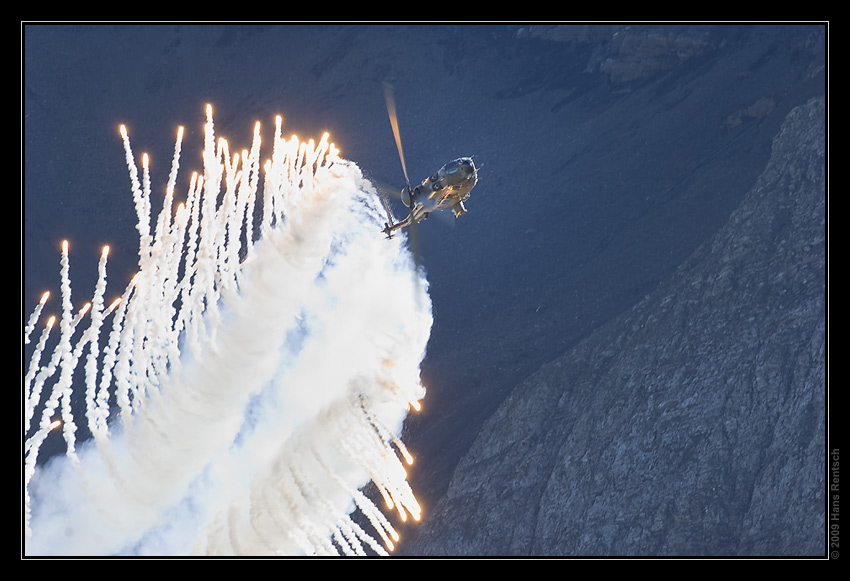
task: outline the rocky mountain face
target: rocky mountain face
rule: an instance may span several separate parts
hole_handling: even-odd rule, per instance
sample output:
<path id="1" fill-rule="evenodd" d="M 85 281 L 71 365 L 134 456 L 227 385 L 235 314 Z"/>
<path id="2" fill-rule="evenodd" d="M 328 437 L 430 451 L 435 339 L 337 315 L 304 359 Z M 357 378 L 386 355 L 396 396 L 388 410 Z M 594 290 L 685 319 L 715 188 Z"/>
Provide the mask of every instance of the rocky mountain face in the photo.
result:
<path id="1" fill-rule="evenodd" d="M 409 555 L 823 555 L 825 431 L 825 202 L 825 100 L 821 96 L 790 111 L 775 138 L 766 168 L 725 225 L 681 264 L 675 274 L 627 312 L 605 324 L 577 346 L 543 367 L 516 387 L 487 422 L 457 466 L 447 491 L 401 548 Z"/>
<path id="2" fill-rule="evenodd" d="M 490 126 L 506 139 L 462 147 L 482 163 L 482 178 L 470 202 L 470 215 L 452 229 L 422 228 L 422 244 L 436 316 L 422 375 L 429 392 L 423 411 L 407 418 L 405 440 L 418 459 L 410 470 L 413 487 L 424 508 L 426 521 L 447 490 L 458 462 L 469 450 L 483 425 L 515 387 L 540 368 L 576 346 L 603 325 L 624 314 L 665 282 L 696 249 L 717 234 L 765 169 L 775 135 L 790 110 L 825 92 L 825 29 L 817 26 L 531 26 L 509 29 L 492 42 L 483 34 L 463 34 L 441 40 L 446 60 L 457 71 L 475 71 L 476 90 L 460 92 L 444 112 L 463 106 L 477 125 L 467 134 L 488 137 Z M 402 533 L 402 547 L 417 532 Z M 445 136 L 435 136 L 429 143 L 445 142 Z"/>

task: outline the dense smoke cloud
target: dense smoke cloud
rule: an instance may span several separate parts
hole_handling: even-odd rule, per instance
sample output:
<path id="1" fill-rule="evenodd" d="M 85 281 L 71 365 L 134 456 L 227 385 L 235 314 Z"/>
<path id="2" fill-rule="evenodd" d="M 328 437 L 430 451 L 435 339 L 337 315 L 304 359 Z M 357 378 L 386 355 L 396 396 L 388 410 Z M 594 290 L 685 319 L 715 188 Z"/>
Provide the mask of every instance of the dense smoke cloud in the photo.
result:
<path id="1" fill-rule="evenodd" d="M 226 141 L 214 139 L 212 111 L 208 109 L 203 175 L 194 176 L 186 202 L 173 209 L 180 145 L 180 134 L 162 213 L 151 223 L 151 195 L 146 155 L 139 173 L 126 134 L 125 145 L 139 221 L 141 268 L 119 303 L 103 307 L 107 251 L 101 259 L 100 280 L 89 310 L 80 316 L 72 306 L 68 247 L 62 257 L 62 308 L 58 342 L 49 354 L 48 330 L 40 333 L 25 381 L 26 553 L 31 554 L 306 554 L 382 552 L 398 538 L 385 516 L 358 491 L 370 480 L 401 516 L 419 518 L 419 509 L 402 468 L 407 452 L 397 436 L 409 408 L 425 395 L 418 376 L 432 322 L 425 275 L 418 272 L 401 236 L 387 241 L 380 232 L 382 209 L 374 189 L 354 163 L 341 159 L 326 137 L 317 144 L 282 139 L 279 118 L 270 159 L 261 170 L 259 124 L 251 151 L 231 155 Z M 38 468 L 35 461 L 43 438 L 60 424 L 69 451 Z M 70 412 L 74 372 L 85 373 L 85 408 L 83 414 Z M 357 506 L 374 529 L 366 531 L 348 517 Z M 93 438 L 76 441 L 77 424 L 87 424 Z M 40 306 L 27 322 L 25 343 L 36 327 Z M 255 204 L 262 223 L 253 224 Z"/>

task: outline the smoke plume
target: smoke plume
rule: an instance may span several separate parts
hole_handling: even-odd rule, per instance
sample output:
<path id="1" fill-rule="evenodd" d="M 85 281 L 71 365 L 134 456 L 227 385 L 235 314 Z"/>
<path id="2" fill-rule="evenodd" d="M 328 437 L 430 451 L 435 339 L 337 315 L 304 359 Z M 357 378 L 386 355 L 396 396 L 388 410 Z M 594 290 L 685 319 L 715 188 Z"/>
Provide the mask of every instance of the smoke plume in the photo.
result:
<path id="1" fill-rule="evenodd" d="M 69 248 L 64 244 L 60 265 L 62 312 L 34 337 L 47 296 L 27 320 L 24 339 L 30 363 L 24 376 L 25 551 L 31 555 L 194 554 L 231 555 L 317 554 L 386 554 L 398 538 L 384 511 L 397 511 L 402 518 L 419 518 L 420 510 L 403 469 L 410 456 L 398 436 L 407 413 L 425 395 L 418 374 L 432 324 L 425 274 L 418 272 L 402 237 L 386 240 L 381 233 L 382 207 L 375 191 L 354 163 L 343 160 L 326 135 L 317 143 L 282 138 L 279 117 L 269 159 L 261 168 L 259 123 L 250 150 L 231 154 L 227 141 L 215 138 L 211 107 L 207 108 L 203 173 L 193 175 L 184 203 L 175 203 L 182 130 L 179 134 L 161 213 L 151 217 L 151 189 L 147 155 L 139 172 L 126 130 L 122 129 L 140 235 L 139 272 L 117 302 L 104 306 L 108 249 L 101 256 L 98 282 L 88 307 L 72 305 Z M 62 429 L 67 452 L 41 465 L 35 460 L 49 432 Z M 360 490 L 371 481 L 385 500 L 380 510 Z M 92 435 L 78 440 L 81 425 Z M 356 508 L 363 518 L 350 518 Z"/>

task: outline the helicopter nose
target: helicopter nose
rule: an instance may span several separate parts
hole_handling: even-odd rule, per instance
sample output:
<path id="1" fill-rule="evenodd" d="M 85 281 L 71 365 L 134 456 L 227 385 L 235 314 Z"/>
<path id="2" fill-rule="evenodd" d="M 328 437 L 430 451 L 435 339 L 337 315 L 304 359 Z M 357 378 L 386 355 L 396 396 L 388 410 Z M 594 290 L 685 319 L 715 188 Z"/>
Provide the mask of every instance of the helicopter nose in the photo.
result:
<path id="1" fill-rule="evenodd" d="M 471 174 L 475 172 L 475 167 L 473 162 L 471 158 L 463 158 L 459 161 L 461 161 L 461 165 L 462 171 L 466 174 Z"/>

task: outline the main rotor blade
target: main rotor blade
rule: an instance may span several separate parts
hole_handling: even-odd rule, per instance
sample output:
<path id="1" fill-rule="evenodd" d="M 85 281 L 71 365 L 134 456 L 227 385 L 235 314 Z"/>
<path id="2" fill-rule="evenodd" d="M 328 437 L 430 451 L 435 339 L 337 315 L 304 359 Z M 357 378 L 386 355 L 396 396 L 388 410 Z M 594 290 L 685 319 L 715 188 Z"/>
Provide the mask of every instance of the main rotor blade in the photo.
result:
<path id="1" fill-rule="evenodd" d="M 408 191 L 410 191 L 410 181 L 407 173 L 406 166 L 398 124 L 393 87 L 388 83 L 384 81 L 383 85 L 386 104 L 397 147 Z M 419 275 L 421 263 L 420 245 L 417 220 L 412 216 L 415 209 L 415 203 L 412 208 L 409 217 L 410 222 L 408 230 L 409 238 L 414 261 L 414 272 L 415 298 L 418 312 L 420 305 L 420 286 Z"/>
<path id="2" fill-rule="evenodd" d="M 393 86 L 384 81 L 383 85 L 386 104 L 397 147 L 401 163 L 408 189 L 410 188 L 410 182 L 408 177 L 399 129 L 395 104 L 394 93 Z"/>

